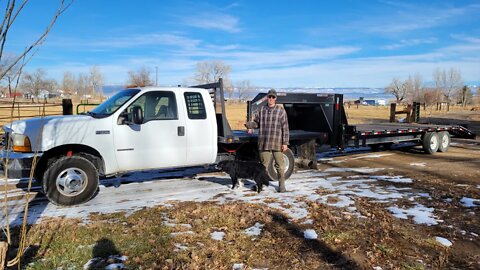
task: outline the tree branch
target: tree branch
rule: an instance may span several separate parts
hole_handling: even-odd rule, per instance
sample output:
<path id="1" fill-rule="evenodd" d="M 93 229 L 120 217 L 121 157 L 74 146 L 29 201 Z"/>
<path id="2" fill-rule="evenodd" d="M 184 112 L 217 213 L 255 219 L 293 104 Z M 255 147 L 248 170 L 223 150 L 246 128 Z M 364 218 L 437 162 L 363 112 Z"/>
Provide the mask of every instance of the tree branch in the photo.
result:
<path id="1" fill-rule="evenodd" d="M 39 36 L 37 40 L 27 47 L 27 49 L 21 54 L 8 66 L 0 72 L 0 79 L 2 79 L 9 70 L 14 66 L 26 55 L 34 48 L 42 44 L 45 40 L 56 21 L 61 14 L 69 7 L 70 7 L 74 0 L 70 0 L 70 2 L 65 5 L 65 0 L 62 0 L 56 12 L 49 25 L 43 33 L 43 34 Z M 7 24 L 5 29 L 2 34 L 2 45 L 1 50 L 3 50 L 3 46 L 6 40 L 6 36 L 10 26 L 12 25 L 13 21 L 7 20 Z M 23 7 L 28 0 L 24 0 L 20 8 L 24 8 Z M 19 9 L 14 16 L 15 19 L 21 9 Z M 0 59 L 1 57 L 1 51 L 0 52 Z M 13 0 L 12 6 L 14 2 Z"/>

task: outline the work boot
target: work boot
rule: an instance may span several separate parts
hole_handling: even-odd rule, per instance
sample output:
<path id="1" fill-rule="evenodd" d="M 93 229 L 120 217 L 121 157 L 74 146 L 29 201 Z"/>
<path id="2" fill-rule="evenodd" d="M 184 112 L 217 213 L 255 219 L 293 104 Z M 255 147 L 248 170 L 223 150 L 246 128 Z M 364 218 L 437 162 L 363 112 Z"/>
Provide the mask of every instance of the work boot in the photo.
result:
<path id="1" fill-rule="evenodd" d="M 286 192 L 285 183 L 285 177 L 283 173 L 279 173 L 278 175 L 279 179 L 279 188 L 278 192 L 282 193 L 285 192 Z"/>

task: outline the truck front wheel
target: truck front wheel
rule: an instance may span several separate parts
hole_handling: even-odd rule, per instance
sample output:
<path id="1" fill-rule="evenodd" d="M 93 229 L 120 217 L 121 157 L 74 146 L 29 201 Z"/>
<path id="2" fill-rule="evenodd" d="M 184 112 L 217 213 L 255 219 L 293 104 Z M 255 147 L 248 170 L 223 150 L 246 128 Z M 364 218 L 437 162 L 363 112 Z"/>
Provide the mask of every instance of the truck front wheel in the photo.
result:
<path id="1" fill-rule="evenodd" d="M 285 165 L 285 170 L 284 174 L 286 180 L 289 178 L 293 172 L 294 168 L 294 155 L 292 151 L 293 150 L 288 149 L 284 152 L 283 153 L 283 157 Z M 275 166 L 275 162 L 273 158 L 272 159 L 268 167 L 267 171 L 270 178 L 274 180 L 278 180 L 278 175 Z"/>
<path id="2" fill-rule="evenodd" d="M 81 156 L 65 156 L 54 161 L 45 172 L 42 183 L 44 192 L 49 201 L 57 205 L 71 205 L 80 204 L 89 201 L 96 193 L 98 188 L 99 178 L 97 170 L 91 161 Z"/>

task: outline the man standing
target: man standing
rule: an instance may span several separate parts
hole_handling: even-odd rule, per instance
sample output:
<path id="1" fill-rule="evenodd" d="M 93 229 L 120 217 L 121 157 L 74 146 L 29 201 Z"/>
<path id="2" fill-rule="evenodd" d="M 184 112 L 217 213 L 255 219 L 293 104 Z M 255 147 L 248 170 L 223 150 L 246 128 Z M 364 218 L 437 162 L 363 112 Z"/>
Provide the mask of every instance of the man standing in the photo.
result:
<path id="1" fill-rule="evenodd" d="M 256 113 L 252 122 L 247 122 L 247 128 L 255 128 L 259 127 L 259 133 L 258 144 L 261 162 L 267 170 L 273 156 L 275 163 L 275 167 L 278 175 L 279 183 L 279 192 L 285 192 L 285 164 L 282 152 L 286 151 L 288 149 L 289 139 L 289 130 L 287 116 L 284 108 L 276 103 L 277 97 L 277 92 L 273 89 L 269 89 L 267 96 L 267 105 L 262 107 L 259 112 Z"/>

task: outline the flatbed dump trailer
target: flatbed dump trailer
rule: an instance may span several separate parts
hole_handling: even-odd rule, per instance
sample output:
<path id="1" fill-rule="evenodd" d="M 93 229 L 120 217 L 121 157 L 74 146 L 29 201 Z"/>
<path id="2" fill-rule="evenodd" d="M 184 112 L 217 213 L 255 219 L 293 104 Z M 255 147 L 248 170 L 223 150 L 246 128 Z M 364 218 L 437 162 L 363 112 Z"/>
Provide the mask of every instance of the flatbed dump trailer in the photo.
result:
<path id="1" fill-rule="evenodd" d="M 277 92 L 277 103 L 283 105 L 287 114 L 289 124 L 290 142 L 289 150 L 284 153 L 284 159 L 287 166 L 285 177 L 290 176 L 293 171 L 295 162 L 303 167 L 312 168 L 317 168 L 316 153 L 318 149 L 326 149 L 322 146 L 331 146 L 327 149 L 335 148 L 340 151 L 348 147 L 363 147 L 368 146 L 374 149 L 382 147 L 387 148 L 395 143 L 411 142 L 421 145 L 426 153 L 432 154 L 438 151 L 443 152 L 447 151 L 452 137 L 474 139 L 476 134 L 461 126 L 403 124 L 349 125 L 344 107 L 342 94 L 285 92 Z M 218 146 L 217 162 L 225 159 L 244 160 L 259 160 L 257 145 L 258 139 L 258 129 L 251 132 L 245 130 L 232 130 L 226 116 L 223 83 L 222 78 L 218 82 L 193 86 L 200 88 L 208 89 L 214 105 L 217 120 Z M 263 106 L 267 105 L 267 93 L 259 93 L 255 98 L 247 102 L 247 116 L 246 121 L 251 121 L 255 113 Z M 272 161 L 267 170 L 272 179 L 278 178 Z"/>
<path id="2" fill-rule="evenodd" d="M 326 145 L 341 150 L 347 147 L 362 147 L 369 146 L 373 149 L 388 148 L 393 144 L 398 143 L 410 142 L 422 146 L 425 153 L 432 154 L 436 152 L 446 152 L 450 146 L 450 137 L 470 139 L 475 139 L 475 134 L 462 126 L 414 124 L 392 123 L 379 124 L 349 125 L 343 103 L 343 95 L 339 94 L 285 92 L 278 93 L 277 102 L 283 105 L 287 113 L 290 129 L 297 129 L 321 133 L 316 140 L 317 146 Z M 248 102 L 247 111 L 247 119 L 251 120 L 258 109 L 266 104 L 266 93 L 259 93 L 252 101 Z"/>

